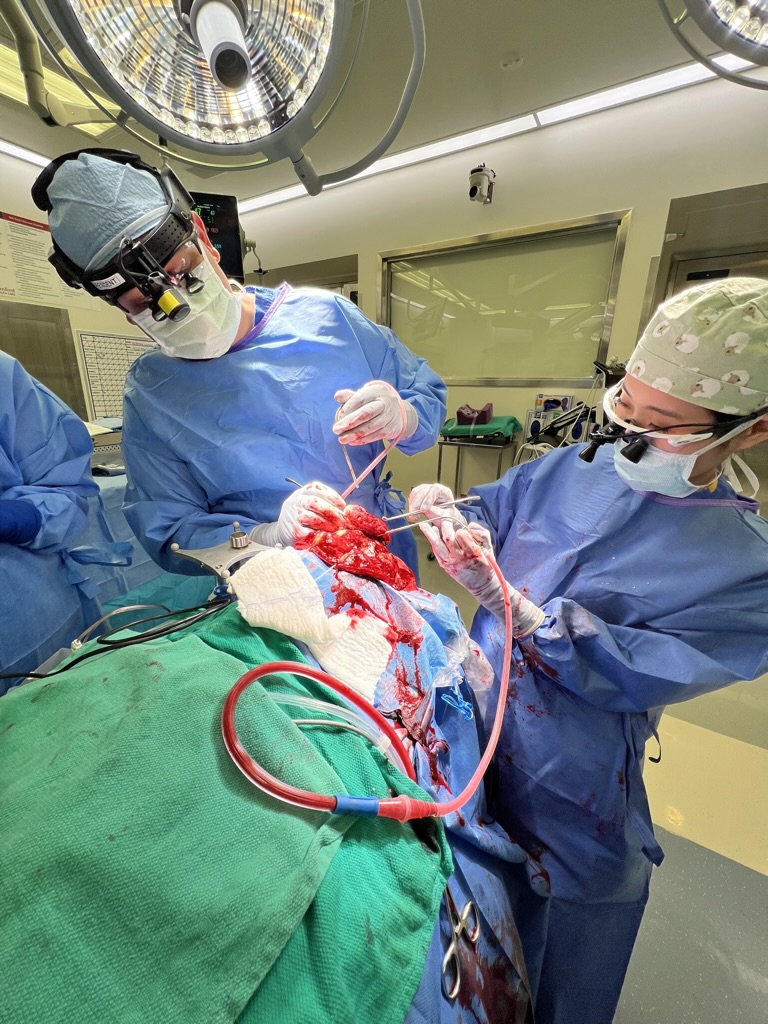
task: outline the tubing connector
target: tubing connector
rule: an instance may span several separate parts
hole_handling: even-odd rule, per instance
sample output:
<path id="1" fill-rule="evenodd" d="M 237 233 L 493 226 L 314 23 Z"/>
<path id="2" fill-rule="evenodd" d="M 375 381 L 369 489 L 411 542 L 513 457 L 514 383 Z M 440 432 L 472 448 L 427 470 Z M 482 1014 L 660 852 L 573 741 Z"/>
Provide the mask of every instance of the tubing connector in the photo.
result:
<path id="1" fill-rule="evenodd" d="M 397 797 L 379 801 L 378 817 L 391 818 L 403 822 L 417 818 L 440 817 L 440 805 L 427 801 L 418 800 L 402 795 Z"/>

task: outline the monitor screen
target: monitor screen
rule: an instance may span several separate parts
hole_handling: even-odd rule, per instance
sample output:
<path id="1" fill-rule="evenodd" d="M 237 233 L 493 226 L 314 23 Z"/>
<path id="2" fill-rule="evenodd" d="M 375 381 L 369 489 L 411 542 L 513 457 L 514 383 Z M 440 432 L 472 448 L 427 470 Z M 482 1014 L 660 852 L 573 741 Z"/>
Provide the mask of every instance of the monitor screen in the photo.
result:
<path id="1" fill-rule="evenodd" d="M 236 197 L 224 195 L 196 192 L 191 193 L 195 204 L 194 209 L 203 222 L 212 243 L 219 252 L 221 257 L 220 265 L 227 277 L 244 283 L 243 259 Z"/>

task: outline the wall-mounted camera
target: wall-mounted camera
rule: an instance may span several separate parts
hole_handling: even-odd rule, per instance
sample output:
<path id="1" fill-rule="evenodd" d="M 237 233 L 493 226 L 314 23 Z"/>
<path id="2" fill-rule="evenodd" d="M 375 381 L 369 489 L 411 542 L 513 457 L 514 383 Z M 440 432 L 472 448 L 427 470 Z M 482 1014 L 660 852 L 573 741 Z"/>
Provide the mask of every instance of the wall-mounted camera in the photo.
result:
<path id="1" fill-rule="evenodd" d="M 470 200 L 487 204 L 492 202 L 494 184 L 496 175 L 494 171 L 489 168 L 488 169 L 484 163 L 471 170 L 469 177 L 469 190 L 468 194 Z"/>

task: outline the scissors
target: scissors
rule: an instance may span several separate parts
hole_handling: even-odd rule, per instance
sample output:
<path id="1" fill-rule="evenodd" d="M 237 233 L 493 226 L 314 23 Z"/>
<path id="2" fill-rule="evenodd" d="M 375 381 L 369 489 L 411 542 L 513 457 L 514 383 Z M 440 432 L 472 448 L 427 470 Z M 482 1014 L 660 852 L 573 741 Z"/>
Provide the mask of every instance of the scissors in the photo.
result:
<path id="1" fill-rule="evenodd" d="M 459 914 L 448 885 L 444 891 L 444 900 L 451 929 L 451 939 L 442 961 L 442 991 L 449 1000 L 454 1000 L 460 991 L 461 983 L 461 964 L 459 948 L 459 940 L 463 934 L 471 946 L 475 946 L 479 938 L 480 928 L 479 916 L 476 905 L 471 901 L 467 902 Z"/>

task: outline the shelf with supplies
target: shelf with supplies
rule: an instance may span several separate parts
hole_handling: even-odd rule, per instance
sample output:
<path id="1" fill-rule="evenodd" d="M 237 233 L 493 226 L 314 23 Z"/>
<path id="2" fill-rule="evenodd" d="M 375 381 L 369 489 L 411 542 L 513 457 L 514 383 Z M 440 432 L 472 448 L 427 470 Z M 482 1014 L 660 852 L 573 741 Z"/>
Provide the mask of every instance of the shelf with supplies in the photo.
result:
<path id="1" fill-rule="evenodd" d="M 450 419 L 444 424 L 437 443 L 438 447 L 437 481 L 442 483 L 443 454 L 445 449 L 455 449 L 456 455 L 453 493 L 459 494 L 463 453 L 467 450 L 481 450 L 497 454 L 495 479 L 500 478 L 505 452 L 514 451 L 516 444 L 516 436 L 522 428 L 520 422 L 513 416 L 492 417 L 485 423 L 477 423 L 470 425 L 459 425 L 455 419 Z"/>

